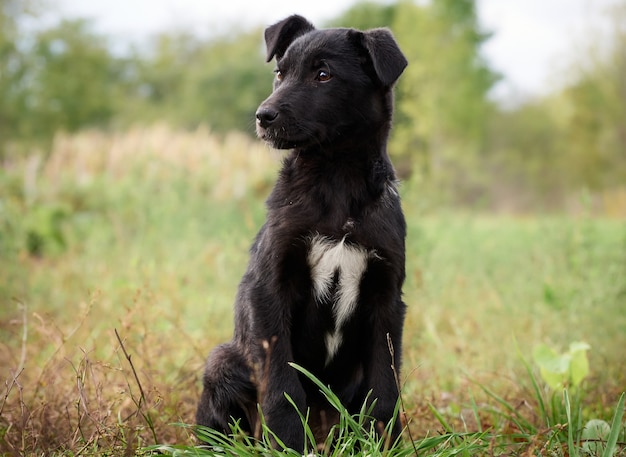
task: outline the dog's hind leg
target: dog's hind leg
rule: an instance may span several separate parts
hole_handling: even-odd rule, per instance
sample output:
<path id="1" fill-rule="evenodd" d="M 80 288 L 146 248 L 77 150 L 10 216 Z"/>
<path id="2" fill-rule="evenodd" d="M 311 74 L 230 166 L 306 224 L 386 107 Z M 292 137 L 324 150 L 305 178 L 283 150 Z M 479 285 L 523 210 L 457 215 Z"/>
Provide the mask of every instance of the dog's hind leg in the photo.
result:
<path id="1" fill-rule="evenodd" d="M 205 426 L 229 434 L 232 428 L 228 425 L 238 421 L 242 430 L 249 433 L 253 433 L 257 418 L 257 391 L 252 371 L 244 356 L 232 342 L 217 346 L 208 357 L 203 378 L 203 391 L 196 414 L 196 421 L 198 425 Z"/>

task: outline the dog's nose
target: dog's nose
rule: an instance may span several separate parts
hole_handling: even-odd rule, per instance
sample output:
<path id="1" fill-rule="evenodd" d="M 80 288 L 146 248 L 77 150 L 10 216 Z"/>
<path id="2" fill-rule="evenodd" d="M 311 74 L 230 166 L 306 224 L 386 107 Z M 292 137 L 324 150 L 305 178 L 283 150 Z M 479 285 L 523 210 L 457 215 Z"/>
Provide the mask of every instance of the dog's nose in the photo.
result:
<path id="1" fill-rule="evenodd" d="M 268 107 L 260 107 L 256 113 L 256 117 L 257 121 L 261 127 L 265 128 L 269 126 L 277 119 L 278 115 L 278 111 L 272 108 Z"/>

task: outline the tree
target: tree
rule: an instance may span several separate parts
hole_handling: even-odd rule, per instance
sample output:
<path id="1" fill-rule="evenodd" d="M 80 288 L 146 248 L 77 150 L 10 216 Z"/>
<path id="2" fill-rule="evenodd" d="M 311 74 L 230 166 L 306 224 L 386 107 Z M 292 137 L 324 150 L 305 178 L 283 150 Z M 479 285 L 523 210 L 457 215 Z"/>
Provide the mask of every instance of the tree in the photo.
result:
<path id="1" fill-rule="evenodd" d="M 260 30 L 249 32 L 202 41 L 187 34 L 161 34 L 153 40 L 149 54 L 137 54 L 131 63 L 135 77 L 134 92 L 122 109 L 122 117 L 146 120 L 162 119 L 187 128 L 206 123 L 213 131 L 243 130 L 252 135 L 254 131 L 254 113 L 258 104 L 271 93 L 272 70 L 265 62 L 261 44 L 262 34 Z"/>
<path id="2" fill-rule="evenodd" d="M 0 158 L 2 154 L 5 143 L 15 136 L 24 111 L 25 95 L 21 85 L 25 72 L 25 64 L 23 54 L 18 46 L 20 42 L 20 32 L 18 25 L 20 19 L 30 14 L 31 8 L 30 2 L 15 0 L 0 0 Z"/>
<path id="3" fill-rule="evenodd" d="M 408 0 L 400 0 L 396 3 L 385 5 L 368 2 L 355 5 L 332 23 L 364 29 L 385 26 L 392 29 L 409 63 L 396 89 L 396 109 L 391 149 L 400 175 L 406 177 L 416 171 L 427 179 L 440 179 L 442 169 L 477 156 L 483 147 L 486 121 L 490 108 L 485 96 L 497 78 L 480 56 L 480 46 L 490 36 L 481 31 L 478 24 L 473 0 L 436 0 L 424 5 Z"/>
<path id="4" fill-rule="evenodd" d="M 118 79 L 115 63 L 103 38 L 92 33 L 87 22 L 83 20 L 61 21 L 58 26 L 42 32 L 36 36 L 33 48 L 29 54 L 28 73 L 24 84 L 28 95 L 26 109 L 29 115 L 28 122 L 24 122 L 23 135 L 38 138 L 51 137 L 56 130 L 75 131 L 86 126 L 105 125 L 115 113 L 115 90 Z"/>
<path id="5" fill-rule="evenodd" d="M 265 62 L 265 56 L 261 44 L 262 36 L 261 29 L 250 32 L 240 34 L 235 38 L 227 37 L 216 39 L 204 45 L 197 54 L 197 60 L 187 73 L 181 100 L 187 108 L 183 118 L 187 124 L 194 120 L 208 123 L 215 131 L 241 130 L 254 135 L 254 114 L 258 105 L 269 95 L 272 89 L 273 67 Z"/>
<path id="6" fill-rule="evenodd" d="M 380 27 L 388 27 L 394 22 L 398 9 L 396 4 L 384 4 L 377 2 L 367 1 L 363 1 L 357 3 L 342 14 L 337 18 L 329 22 L 328 27 L 350 27 L 363 30 Z"/>
<path id="7" fill-rule="evenodd" d="M 578 76 L 576 82 L 564 90 L 562 98 L 567 108 L 562 117 L 565 121 L 569 176 L 572 184 L 599 191 L 623 185 L 626 181 L 626 10 L 626 2 L 612 10 L 612 28 L 607 28 L 609 41 L 604 51 L 598 41 L 591 40 L 592 45 L 582 61 L 579 54 L 575 55 Z"/>
<path id="8" fill-rule="evenodd" d="M 424 178 L 438 180 L 448 175 L 457 184 L 466 177 L 462 170 L 481 153 L 485 137 L 485 126 L 490 106 L 485 96 L 497 78 L 480 56 L 480 46 L 490 36 L 480 31 L 477 21 L 473 0 L 433 0 L 428 6 L 420 7 L 409 1 L 398 2 L 393 28 L 410 63 L 398 87 L 396 132 L 393 145 Z M 457 169 L 461 174 L 453 177 L 450 173 Z"/>

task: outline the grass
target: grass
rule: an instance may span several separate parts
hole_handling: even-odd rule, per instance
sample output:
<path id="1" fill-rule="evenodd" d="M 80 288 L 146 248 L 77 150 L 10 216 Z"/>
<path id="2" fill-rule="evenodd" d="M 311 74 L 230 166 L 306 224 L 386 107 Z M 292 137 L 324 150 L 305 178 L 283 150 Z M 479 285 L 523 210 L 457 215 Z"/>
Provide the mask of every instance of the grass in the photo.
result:
<path id="1" fill-rule="evenodd" d="M 133 455 L 153 446 L 189 453 L 196 441 L 190 428 L 172 424 L 192 422 L 199 391 L 199 376 L 206 353 L 216 344 L 230 338 L 232 330 L 232 300 L 247 261 L 247 249 L 264 216 L 263 202 L 279 164 L 279 156 L 256 142 L 235 134 L 220 138 L 204 130 L 184 133 L 158 126 L 119 133 L 85 132 L 72 136 L 58 136 L 50 150 L 38 156 L 8 155 L 0 170 L 0 381 L 0 452 L 9 455 Z M 401 379 L 404 403 L 412 436 L 423 455 L 556 453 L 562 455 L 602 454 L 615 438 L 614 450 L 624 456 L 623 420 L 611 426 L 620 409 L 620 395 L 626 387 L 626 223 L 591 211 L 557 215 L 498 215 L 435 209 L 416 182 L 405 182 L 401 190 L 408 222 L 406 301 L 408 305 Z M 576 340 L 588 343 L 590 373 L 576 389 L 555 390 L 548 387 L 532 360 L 533 348 L 543 343 L 561 352 Z M 611 432 L 597 446 L 582 434 L 588 420 L 604 420 Z M 262 443 L 213 436 L 238 450 L 235 454 L 270 452 Z M 346 417 L 346 441 L 380 445 Z M 409 455 L 415 452 L 407 443 L 387 452 Z"/>

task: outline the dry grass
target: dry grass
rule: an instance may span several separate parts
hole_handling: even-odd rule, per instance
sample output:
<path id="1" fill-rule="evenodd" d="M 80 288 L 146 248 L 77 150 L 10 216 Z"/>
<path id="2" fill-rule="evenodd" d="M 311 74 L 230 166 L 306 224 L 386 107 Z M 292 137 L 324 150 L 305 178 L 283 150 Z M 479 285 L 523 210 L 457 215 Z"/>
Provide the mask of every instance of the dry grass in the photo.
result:
<path id="1" fill-rule="evenodd" d="M 180 442 L 188 439 L 183 429 L 168 426 L 170 422 L 189 421 L 197 393 L 195 383 L 197 374 L 180 367 L 174 372 L 164 372 L 160 362 L 154 358 L 175 348 L 171 341 L 163 345 L 162 336 L 141 328 L 141 324 L 130 320 L 120 325 L 120 335 L 131 334 L 131 338 L 122 337 L 123 344 L 113 339 L 112 330 L 100 335 L 97 342 L 90 342 L 90 312 L 85 310 L 74 327 L 67 332 L 57 327 L 52 318 L 23 310 L 24 321 L 20 323 L 8 322 L 24 334 L 20 351 L 25 357 L 15 365 L 11 349 L 3 345 L 2 375 L 5 380 L 5 395 L 1 406 L 3 434 L 0 449 L 8 455 L 49 455 L 53 453 L 97 454 L 104 452 L 114 455 L 132 455 L 139 446 L 161 442 Z M 127 359 L 122 350 L 126 345 L 131 358 Z M 99 298 L 95 297 L 90 306 L 97 306 Z M 108 356 L 97 355 L 99 351 L 109 352 Z"/>
<path id="2" fill-rule="evenodd" d="M 22 231 L 35 230 L 47 221 L 28 222 L 31 214 L 56 204 L 65 212 L 81 213 L 84 218 L 112 197 L 97 186 L 120 187 L 129 202 L 122 212 L 141 213 L 141 208 L 132 208 L 132 192 L 141 188 L 141 180 L 163 186 L 165 193 L 173 182 L 186 182 L 210 202 L 234 201 L 265 190 L 277 166 L 277 155 L 256 141 L 236 132 L 220 138 L 202 128 L 192 132 L 172 131 L 166 124 L 149 127 L 135 127 L 124 133 L 84 132 L 74 135 L 57 134 L 49 153 L 36 153 L 4 164 L 4 175 L 15 179 L 13 193 L 2 201 L 16 212 L 6 217 L 24 215 L 24 227 L 13 227 L 14 256 L 2 262 L 7 274 L 0 275 L 2 289 L 13 296 L 3 296 L 0 329 L 0 378 L 5 382 L 0 411 L 0 451 L 12 455 L 48 455 L 52 452 L 133 454 L 138 447 L 153 443 L 189 441 L 186 430 L 169 424 L 192 421 L 198 393 L 197 379 L 207 350 L 191 334 L 184 313 L 184 278 L 174 278 L 176 266 L 166 262 L 153 287 L 144 266 L 129 265 L 120 260 L 127 244 L 132 244 L 124 214 L 117 214 L 115 208 L 107 216 L 115 233 L 110 257 L 105 245 L 91 250 L 88 239 L 60 254 L 30 255 L 20 237 Z M 203 245 L 190 247 L 203 249 L 193 268 L 225 268 L 221 249 L 209 238 Z M 227 310 L 232 297 L 219 310 L 205 312 L 206 317 L 231 321 Z M 205 339 L 214 343 L 228 335 L 228 326 Z M 97 227 L 88 226 L 87 236 L 99 231 Z M 245 249 L 236 259 L 245 258 Z M 223 280 L 218 272 L 214 281 Z M 116 328 L 122 340 L 115 337 Z"/>
<path id="3" fill-rule="evenodd" d="M 42 178 L 49 186 L 60 185 L 64 177 L 79 185 L 85 185 L 104 176 L 114 181 L 122 179 L 139 170 L 145 179 L 169 179 L 173 171 L 198 175 L 202 173 L 210 181 L 213 192 L 210 197 L 222 200 L 243 197 L 252 187 L 266 185 L 278 163 L 280 155 L 260 142 L 238 132 L 234 132 L 221 136 L 212 134 L 208 128 L 202 126 L 193 131 L 174 130 L 167 124 L 156 124 L 152 126 L 135 126 L 123 132 L 106 132 L 99 130 L 89 130 L 70 135 L 62 133 L 55 135 L 49 152 L 27 153 L 29 158 L 25 167 L 25 184 L 27 193 Z"/>
<path id="4" fill-rule="evenodd" d="M 9 455 L 133 455 L 142 446 L 158 443 L 193 443 L 186 429 L 171 424 L 193 421 L 202 364 L 211 346 L 230 338 L 232 327 L 231 301 L 246 264 L 248 245 L 263 220 L 262 201 L 273 181 L 280 157 L 258 142 L 238 134 L 216 137 L 205 129 L 183 133 L 158 124 L 117 133 L 90 131 L 71 136 L 57 135 L 50 151 L 4 162 L 0 177 L 0 348 L 0 452 Z M 414 437 L 424 436 L 442 428 L 429 405 L 433 403 L 451 424 L 467 430 L 504 426 L 485 408 L 476 416 L 467 404 L 488 402 L 479 385 L 487 385 L 512 402 L 530 420 L 536 420 L 536 409 L 516 351 L 528 358 L 534 343 L 547 342 L 561 348 L 575 340 L 586 340 L 593 346 L 586 410 L 591 417 L 609 417 L 624 381 L 623 348 L 626 340 L 623 300 L 626 289 L 625 233 L 622 221 L 590 218 L 499 218 L 451 213 L 428 214 L 427 199 L 413 183 L 404 183 L 403 196 L 409 227 L 405 297 L 409 306 L 405 334 L 403 380 L 406 406 Z M 619 194 L 613 201 L 621 209 Z M 33 237 L 42 244 L 33 248 Z"/>

